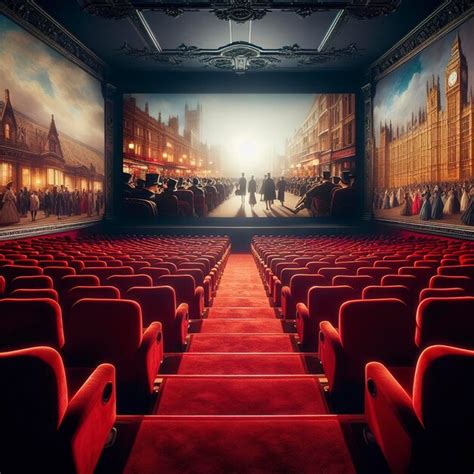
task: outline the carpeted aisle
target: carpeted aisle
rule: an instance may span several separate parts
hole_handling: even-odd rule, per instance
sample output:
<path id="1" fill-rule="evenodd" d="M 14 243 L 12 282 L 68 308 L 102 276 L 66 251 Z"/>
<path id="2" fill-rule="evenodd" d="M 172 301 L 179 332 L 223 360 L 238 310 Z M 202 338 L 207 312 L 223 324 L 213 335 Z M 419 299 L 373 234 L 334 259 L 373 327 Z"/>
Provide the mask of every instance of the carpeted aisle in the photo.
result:
<path id="1" fill-rule="evenodd" d="M 166 362 L 163 375 L 168 374 L 161 387 L 159 402 L 155 413 L 161 415 L 311 415 L 327 413 L 326 407 L 318 379 L 313 376 L 307 356 L 299 355 L 293 327 L 278 318 L 267 297 L 253 257 L 249 254 L 237 254 L 230 256 L 207 319 L 192 321 L 190 325 L 191 336 L 188 352 Z"/>

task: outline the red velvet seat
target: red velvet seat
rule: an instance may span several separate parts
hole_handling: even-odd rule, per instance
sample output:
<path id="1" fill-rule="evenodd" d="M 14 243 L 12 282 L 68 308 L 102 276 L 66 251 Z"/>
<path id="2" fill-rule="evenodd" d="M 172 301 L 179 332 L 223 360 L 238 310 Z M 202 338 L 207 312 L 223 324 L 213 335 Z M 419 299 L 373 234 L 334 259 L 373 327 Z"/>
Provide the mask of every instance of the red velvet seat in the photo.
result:
<path id="1" fill-rule="evenodd" d="M 178 275 L 189 275 L 193 277 L 195 282 L 196 286 L 202 286 L 204 291 L 204 304 L 207 308 L 210 304 L 212 299 L 212 292 L 213 288 L 211 276 L 204 276 L 202 269 L 198 268 L 178 268 L 175 274 Z"/>
<path id="2" fill-rule="evenodd" d="M 54 286 L 52 278 L 48 276 L 44 275 L 36 275 L 32 276 L 23 276 L 14 278 L 10 285 L 10 291 L 13 291 L 17 289 L 45 289 L 50 288 L 51 290 Z"/>
<path id="3" fill-rule="evenodd" d="M 436 275 L 431 278 L 429 284 L 429 288 L 450 288 L 457 287 L 462 288 L 470 295 L 474 295 L 474 280 L 468 277 L 464 276 L 452 276 Z"/>
<path id="4" fill-rule="evenodd" d="M 177 352 L 182 351 L 186 343 L 186 339 L 188 332 L 189 309 L 187 303 L 182 303 L 177 307 L 175 291 L 171 286 L 157 286 L 153 287 L 134 287 L 128 290 L 125 298 L 135 301 L 140 304 L 142 310 L 143 324 L 147 326 L 155 321 L 159 321 L 162 325 L 165 352 Z"/>
<path id="5" fill-rule="evenodd" d="M 374 285 L 375 282 L 373 277 L 366 275 L 338 275 L 332 278 L 332 286 L 339 286 L 343 285 L 352 287 L 357 293 L 357 298 L 361 297 L 362 292 L 365 287 L 372 285 Z"/>
<path id="6" fill-rule="evenodd" d="M 354 271 L 344 267 L 324 267 L 319 269 L 318 274 L 323 275 L 326 279 L 328 283 L 328 285 L 331 284 L 334 277 L 340 275 L 353 275 Z"/>
<path id="7" fill-rule="evenodd" d="M 107 278 L 111 276 L 118 275 L 134 275 L 134 270 L 130 267 L 127 266 L 123 267 L 108 267 L 104 268 L 98 267 L 89 267 L 82 270 L 81 274 L 94 275 L 98 277 L 100 281 L 101 285 L 107 285 Z"/>
<path id="8" fill-rule="evenodd" d="M 466 292 L 463 288 L 425 288 L 420 292 L 419 297 L 419 302 L 420 302 L 428 298 L 438 298 L 453 297 L 457 297 L 468 296 Z"/>
<path id="9" fill-rule="evenodd" d="M 138 271 L 140 270 L 140 269 L 145 267 L 149 267 L 151 266 L 148 262 L 144 261 L 134 260 L 136 261 L 130 261 L 126 263 L 126 266 L 133 268 L 135 273 L 142 273 Z"/>
<path id="10" fill-rule="evenodd" d="M 56 301 L 48 298 L 19 299 L 11 298 L 6 298 L 0 301 L 0 350 L 11 350 L 34 346 L 44 345 L 60 349 L 64 344 L 64 337 L 61 308 Z"/>
<path id="11" fill-rule="evenodd" d="M 66 296 L 62 305 L 63 309 L 63 318 L 66 322 L 71 307 L 78 301 L 85 298 L 114 299 L 120 299 L 120 292 L 115 286 L 75 286 L 68 291 Z"/>
<path id="12" fill-rule="evenodd" d="M 383 277 L 394 272 L 390 267 L 362 267 L 358 269 L 357 274 L 359 276 L 363 275 L 370 276 L 374 279 L 376 285 L 379 285 Z"/>
<path id="13" fill-rule="evenodd" d="M 62 278 L 66 276 L 72 276 L 76 275 L 76 269 L 69 267 L 47 267 L 43 269 L 44 275 L 51 277 L 56 288 Z"/>
<path id="14" fill-rule="evenodd" d="M 4 277 L 2 276 L 0 276 L 0 298 L 3 297 L 6 291 L 6 281 Z"/>
<path id="15" fill-rule="evenodd" d="M 321 321 L 328 321 L 337 326 L 339 311 L 342 304 L 358 297 L 357 291 L 348 286 L 315 286 L 309 290 L 306 304 L 302 303 L 298 303 L 296 309 L 296 326 L 299 339 L 301 345 L 304 350 L 314 352 L 318 352 L 318 341 L 319 325 Z"/>
<path id="16" fill-rule="evenodd" d="M 175 273 L 177 270 L 177 265 L 174 264 L 174 263 L 166 261 L 162 261 L 164 262 L 157 262 L 152 264 L 154 268 L 158 268 L 167 269 L 170 273 L 171 274 Z"/>
<path id="17" fill-rule="evenodd" d="M 136 286 L 141 287 L 153 286 L 153 280 L 149 275 L 141 274 L 137 274 L 135 275 L 114 275 L 107 278 L 106 283 L 117 288 L 120 292 L 121 297 L 124 298 L 125 293 L 131 288 Z"/>
<path id="18" fill-rule="evenodd" d="M 314 274 L 296 274 L 291 277 L 289 286 L 283 286 L 281 293 L 281 304 L 283 316 L 286 319 L 296 319 L 296 307 L 298 303 L 306 303 L 308 293 L 311 287 L 316 286 L 324 286 L 326 283 L 326 279 L 322 275 Z"/>
<path id="19" fill-rule="evenodd" d="M 474 279 L 474 264 L 465 264 L 467 265 L 462 265 L 442 266 L 438 268 L 437 273 L 438 275 L 451 276 L 466 276 Z"/>
<path id="20" fill-rule="evenodd" d="M 381 267 L 390 268 L 392 269 L 392 273 L 397 273 L 399 268 L 403 266 L 408 266 L 410 265 L 410 261 L 405 259 L 385 259 L 381 260 L 377 260 L 373 262 L 373 267 Z"/>
<path id="21" fill-rule="evenodd" d="M 50 259 L 46 260 L 39 260 L 37 265 L 43 268 L 51 266 L 60 267 L 65 267 L 69 266 L 68 262 L 64 260 L 57 260 Z"/>
<path id="22" fill-rule="evenodd" d="M 140 270 L 140 274 L 143 274 L 148 275 L 152 278 L 153 286 L 157 286 L 158 282 L 158 279 L 162 276 L 169 275 L 170 271 L 169 270 L 165 268 L 150 267 L 146 267 Z"/>
<path id="23" fill-rule="evenodd" d="M 34 259 L 26 258 L 28 259 L 22 259 L 14 260 L 13 263 L 15 265 L 30 266 L 34 266 L 34 267 L 38 266 L 38 260 Z"/>
<path id="24" fill-rule="evenodd" d="M 10 285 L 14 278 L 21 276 L 26 276 L 43 275 L 43 269 L 39 267 L 30 266 L 12 265 L 8 265 L 0 266 L 0 276 L 3 276 L 5 278 L 7 291 L 10 289 Z"/>
<path id="25" fill-rule="evenodd" d="M 393 366 L 412 366 L 414 362 L 415 350 L 414 338 L 415 322 L 412 314 L 407 305 L 398 299 L 375 299 L 373 300 L 353 300 L 342 304 L 339 313 L 339 326 L 337 331 L 331 322 L 327 321 L 320 322 L 320 349 L 321 361 L 328 380 L 329 393 L 337 406 L 347 408 L 360 409 L 362 405 L 364 381 L 364 371 L 366 363 L 376 360 Z"/>
<path id="26" fill-rule="evenodd" d="M 57 291 L 51 288 L 40 288 L 36 289 L 34 288 L 30 289 L 26 288 L 21 288 L 10 292 L 9 298 L 14 298 L 28 299 L 37 298 L 48 298 L 53 300 L 57 302 L 60 300 L 59 299 Z"/>
<path id="27" fill-rule="evenodd" d="M 422 300 L 417 308 L 415 342 L 419 348 L 424 348 L 430 345 L 441 344 L 445 344 L 473 349 L 474 345 L 474 297 L 466 296 L 461 297 L 429 298 Z"/>
<path id="28" fill-rule="evenodd" d="M 189 275 L 168 275 L 160 278 L 158 282 L 160 286 L 170 286 L 175 290 L 177 305 L 184 303 L 188 305 L 190 319 L 201 319 L 204 311 L 204 289 L 200 286 L 195 286 L 195 280 Z"/>
<path id="29" fill-rule="evenodd" d="M 414 276 L 417 280 L 417 286 L 418 292 L 425 288 L 429 287 L 429 282 L 431 277 L 436 274 L 436 268 L 424 267 L 401 267 L 398 272 L 399 275 L 410 275 Z"/>
<path id="30" fill-rule="evenodd" d="M 1 437 L 2 441 L 2 453 L 0 461 L 0 469 L 4 472 L 58 472 L 93 473 L 115 421 L 115 377 L 113 365 L 105 364 L 98 366 L 73 396 L 68 396 L 68 386 L 61 357 L 54 349 L 47 347 L 35 347 L 16 351 L 0 353 L 0 377 L 8 384 L 3 384 L 0 393 L 0 405 L 2 409 Z"/>
<path id="31" fill-rule="evenodd" d="M 64 347 L 64 353 L 69 367 L 95 367 L 98 363 L 107 362 L 113 364 L 116 370 L 119 406 L 126 411 L 144 410 L 149 405 L 154 389 L 154 381 L 163 358 L 163 348 L 161 324 L 153 321 L 143 332 L 141 308 L 136 301 L 86 298 L 78 301 L 72 306 L 65 324 L 66 343 Z"/>
<path id="32" fill-rule="evenodd" d="M 413 304 L 413 298 L 412 294 L 408 288 L 402 285 L 395 285 L 379 286 L 375 285 L 373 286 L 369 286 L 364 289 L 362 293 L 362 299 L 384 299 L 389 298 L 401 300 L 411 308 Z"/>
<path id="33" fill-rule="evenodd" d="M 473 464 L 472 456 L 474 413 L 474 351 L 445 346 L 436 345 L 426 349 L 419 358 L 414 376 L 412 391 L 407 391 L 396 378 L 395 372 L 378 362 L 371 362 L 366 366 L 365 414 L 369 427 L 385 457 L 391 472 L 397 473 L 414 472 L 471 472 Z"/>
<path id="34" fill-rule="evenodd" d="M 295 275 L 309 274 L 309 270 L 305 267 L 283 267 L 280 274 L 280 277 L 274 281 L 272 297 L 274 303 L 277 307 L 281 306 L 281 298 L 282 288 L 286 286 L 290 283 L 292 277 Z"/>

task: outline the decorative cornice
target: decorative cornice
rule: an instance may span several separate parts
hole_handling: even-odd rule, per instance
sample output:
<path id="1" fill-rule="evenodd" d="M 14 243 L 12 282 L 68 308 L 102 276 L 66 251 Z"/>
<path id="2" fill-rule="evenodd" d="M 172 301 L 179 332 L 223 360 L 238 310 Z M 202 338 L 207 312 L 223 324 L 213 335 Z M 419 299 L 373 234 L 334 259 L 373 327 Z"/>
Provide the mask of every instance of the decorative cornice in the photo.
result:
<path id="1" fill-rule="evenodd" d="M 401 63 L 409 59 L 421 49 L 441 36 L 447 26 L 458 20 L 466 18 L 465 13 L 473 10 L 474 0 L 448 0 L 428 17 L 418 26 L 373 64 L 370 69 L 370 76 L 375 79 L 379 79 Z"/>
<path id="2" fill-rule="evenodd" d="M 3 0 L 0 4 L 0 12 L 4 14 L 16 22 L 50 46 L 57 50 L 62 54 L 102 81 L 107 71 L 107 67 L 105 63 L 63 27 L 31 0 L 20 1 L 16 0 Z"/>
<path id="3" fill-rule="evenodd" d="M 182 45 L 175 49 L 164 50 L 160 52 L 153 51 L 146 47 L 138 49 L 125 43 L 118 50 L 121 54 L 153 61 L 174 67 L 183 65 L 187 60 L 194 60 L 211 67 L 241 73 L 268 68 L 284 60 L 293 60 L 300 66 L 310 66 L 337 60 L 342 58 L 356 56 L 361 52 L 354 44 L 338 49 L 334 48 L 324 51 L 320 51 L 316 49 L 304 49 L 296 44 L 276 49 L 266 50 L 247 42 L 235 42 L 217 49 L 201 49 L 195 46 Z"/>
<path id="4" fill-rule="evenodd" d="M 317 12 L 326 11 L 345 10 L 348 15 L 358 19 L 365 20 L 394 13 L 398 8 L 402 0 L 336 1 L 318 0 L 317 2 L 311 1 L 304 1 L 296 3 L 292 1 L 256 0 L 235 0 L 171 1 L 155 1 L 101 0 L 77 0 L 81 7 L 89 13 L 107 18 L 119 19 L 127 17 L 135 11 L 158 11 L 176 17 L 186 12 L 201 11 L 208 11 L 214 14 L 218 18 L 224 20 L 230 20 L 241 23 L 253 20 L 259 20 L 272 11 L 279 11 L 292 12 L 302 17 L 308 16 Z"/>

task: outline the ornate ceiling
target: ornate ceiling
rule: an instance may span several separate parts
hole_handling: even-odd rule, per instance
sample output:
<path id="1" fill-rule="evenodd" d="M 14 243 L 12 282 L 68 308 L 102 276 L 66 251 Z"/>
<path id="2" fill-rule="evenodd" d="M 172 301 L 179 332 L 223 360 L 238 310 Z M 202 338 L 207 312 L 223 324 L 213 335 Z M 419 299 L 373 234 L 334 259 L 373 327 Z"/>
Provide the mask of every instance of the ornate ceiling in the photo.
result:
<path id="1" fill-rule="evenodd" d="M 211 70 L 241 73 L 265 70 L 359 70 L 372 62 L 412 28 L 444 2 L 440 0 L 424 0 L 420 3 L 409 0 L 349 0 L 345 1 L 323 0 L 176 0 L 172 2 L 153 0 L 64 0 L 60 2 L 53 0 L 35 0 L 38 4 L 108 63 L 112 68 L 146 70 Z"/>

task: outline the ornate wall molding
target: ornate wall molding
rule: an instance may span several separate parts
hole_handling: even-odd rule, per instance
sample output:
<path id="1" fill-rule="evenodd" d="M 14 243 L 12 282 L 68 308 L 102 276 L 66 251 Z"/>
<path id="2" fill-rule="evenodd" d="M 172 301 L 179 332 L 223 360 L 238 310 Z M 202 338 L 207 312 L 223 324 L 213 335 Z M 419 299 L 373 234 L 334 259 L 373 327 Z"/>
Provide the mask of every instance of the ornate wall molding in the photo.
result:
<path id="1" fill-rule="evenodd" d="M 117 97 L 117 91 L 116 87 L 108 83 L 103 85 L 104 107 L 104 116 L 105 124 L 104 128 L 105 132 L 105 148 L 104 152 L 105 168 L 105 200 L 106 204 L 105 209 L 105 217 L 110 220 L 114 215 L 114 136 L 115 114 L 115 101 L 122 99 Z"/>
<path id="2" fill-rule="evenodd" d="M 317 2 L 311 1 L 304 1 L 296 3 L 292 1 L 256 0 L 219 0 L 170 2 L 164 1 L 148 2 L 128 0 L 77 0 L 82 8 L 89 13 L 107 18 L 118 19 L 128 17 L 135 11 L 158 11 L 174 17 L 180 16 L 186 12 L 208 11 L 220 19 L 234 21 L 238 23 L 242 23 L 252 20 L 259 20 L 272 11 L 292 12 L 300 16 L 305 17 L 320 11 L 345 10 L 348 15 L 358 19 L 365 20 L 394 13 L 398 8 L 402 0 L 336 1 L 318 0 Z"/>
<path id="3" fill-rule="evenodd" d="M 474 0 L 448 0 L 436 10 L 419 25 L 374 63 L 370 66 L 370 76 L 378 80 L 415 55 L 422 49 L 426 47 L 444 34 L 447 28 L 452 28 L 456 26 L 456 21 L 461 22 L 465 21 L 468 15 L 474 14 L 473 8 L 474 4 Z"/>
<path id="4" fill-rule="evenodd" d="M 364 118 L 363 116 L 364 124 L 364 184 L 363 216 L 365 220 L 371 220 L 373 216 L 373 208 L 372 204 L 373 200 L 373 165 L 374 143 L 373 118 L 373 87 L 370 82 L 362 87 L 363 102 Z"/>
<path id="5" fill-rule="evenodd" d="M 22 1 L 14 0 L 3 0 L 0 4 L 0 13 L 4 14 L 13 20 L 18 23 L 28 31 L 88 72 L 100 80 L 103 80 L 107 72 L 107 66 L 104 62 L 70 33 L 61 25 L 31 0 Z"/>
<path id="6" fill-rule="evenodd" d="M 169 65 L 174 66 L 184 65 L 189 60 L 194 60 L 206 66 L 241 73 L 268 68 L 284 60 L 293 60 L 300 66 L 309 66 L 324 63 L 358 55 L 360 51 L 354 43 L 346 47 L 338 49 L 334 48 L 323 51 L 315 49 L 304 49 L 296 44 L 275 49 L 266 50 L 247 42 L 235 42 L 217 49 L 201 49 L 195 46 L 182 45 L 175 49 L 164 50 L 160 52 L 146 48 L 134 48 L 125 42 L 117 51 L 121 54 Z"/>

